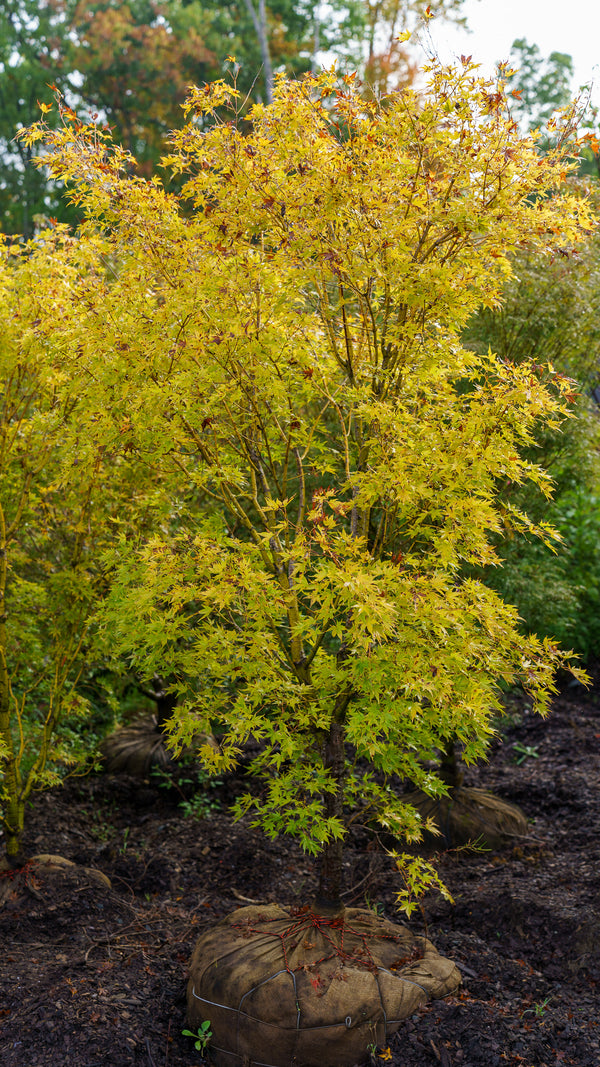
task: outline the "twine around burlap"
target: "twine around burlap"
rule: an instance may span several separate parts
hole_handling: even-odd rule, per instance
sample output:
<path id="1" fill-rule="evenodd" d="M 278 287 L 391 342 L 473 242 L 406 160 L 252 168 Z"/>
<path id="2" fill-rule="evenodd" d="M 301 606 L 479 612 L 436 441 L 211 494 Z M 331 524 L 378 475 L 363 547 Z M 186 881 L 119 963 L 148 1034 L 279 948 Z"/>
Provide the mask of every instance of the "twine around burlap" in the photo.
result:
<path id="1" fill-rule="evenodd" d="M 294 912 L 278 905 L 242 907 L 200 937 L 191 959 L 187 998 L 189 1025 L 194 1029 L 209 1019 L 213 1036 L 210 1048 L 212 1062 L 221 1067 L 264 1065 L 275 1067 L 348 1067 L 367 1058 L 369 1047 L 383 1045 L 403 1021 L 428 1000 L 452 993 L 460 983 L 460 973 L 452 962 L 440 956 L 429 941 L 364 909 L 347 909 L 332 919 L 317 915 L 309 909 Z"/>

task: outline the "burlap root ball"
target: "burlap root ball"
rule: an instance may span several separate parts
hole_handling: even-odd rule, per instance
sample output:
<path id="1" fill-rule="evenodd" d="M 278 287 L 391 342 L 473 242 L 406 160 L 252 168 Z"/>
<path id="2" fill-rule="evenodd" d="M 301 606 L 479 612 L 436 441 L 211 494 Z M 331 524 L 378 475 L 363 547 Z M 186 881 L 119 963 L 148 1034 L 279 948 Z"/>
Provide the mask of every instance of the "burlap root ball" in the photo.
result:
<path id="1" fill-rule="evenodd" d="M 106 771 L 110 773 L 125 773 L 136 777 L 147 778 L 152 768 L 167 771 L 174 770 L 178 762 L 165 744 L 165 735 L 158 724 L 155 716 L 137 720 L 128 726 L 118 728 L 101 742 L 100 749 Z M 194 741 L 194 746 L 186 749 L 182 755 L 184 759 L 191 758 L 199 746 L 206 743 L 217 749 L 218 744 L 212 735 L 200 734 Z"/>
<path id="2" fill-rule="evenodd" d="M 148 777 L 152 766 L 166 771 L 174 767 L 174 758 L 165 745 L 165 738 L 154 717 L 136 720 L 128 726 L 118 728 L 101 742 L 100 749 L 106 770 L 110 773 L 126 773 L 136 777 Z"/>
<path id="3" fill-rule="evenodd" d="M 0 862 L 0 909 L 10 900 L 15 907 L 21 900 L 26 907 L 32 896 L 42 899 L 57 899 L 65 894 L 71 895 L 86 888 L 96 889 L 102 891 L 111 889 L 111 882 L 104 873 L 93 868 L 82 867 L 63 857 L 51 854 L 40 854 L 29 859 L 24 865 L 13 870 L 4 862 Z"/>
<path id="4" fill-rule="evenodd" d="M 211 1060 L 218 1067 L 259 1065 L 273 1067 L 350 1067 L 367 1059 L 370 1047 L 384 1045 L 403 1021 L 428 1000 L 452 993 L 460 983 L 460 972 L 452 962 L 440 956 L 429 941 L 364 909 L 347 909 L 333 919 L 315 915 L 309 908 L 296 912 L 277 905 L 243 907 L 230 915 L 198 939 L 191 961 L 187 995 L 188 1023 L 193 1031 L 206 1019 L 212 1024 Z"/>
<path id="5" fill-rule="evenodd" d="M 440 832 L 440 837 L 432 837 L 429 842 L 434 844 L 442 841 L 449 846 L 458 846 L 476 842 L 484 847 L 493 849 L 500 848 L 528 834 L 527 819 L 519 808 L 482 789 L 461 786 L 451 790 L 447 797 L 433 798 L 419 791 L 403 796 L 403 800 L 417 809 L 423 818 L 432 818 Z"/>

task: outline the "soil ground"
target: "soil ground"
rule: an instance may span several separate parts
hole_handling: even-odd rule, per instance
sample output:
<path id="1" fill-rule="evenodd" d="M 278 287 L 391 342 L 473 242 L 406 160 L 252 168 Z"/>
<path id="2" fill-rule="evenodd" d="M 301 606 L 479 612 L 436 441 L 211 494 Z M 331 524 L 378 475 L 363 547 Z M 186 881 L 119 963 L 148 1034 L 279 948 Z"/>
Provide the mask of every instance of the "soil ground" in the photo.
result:
<path id="1" fill-rule="evenodd" d="M 9 1067 L 197 1067 L 202 1061 L 191 1040 L 184 1036 L 186 967 L 198 933 L 228 912 L 249 902 L 305 903 L 316 885 L 312 862 L 288 841 L 272 842 L 243 822 L 233 823 L 226 806 L 240 784 L 234 777 L 207 791 L 208 817 L 199 820 L 182 813 L 177 792 L 125 777 L 94 774 L 37 797 L 29 815 L 27 847 L 30 853 L 54 853 L 107 874 L 113 888 L 94 883 L 79 866 L 54 878 L 26 869 L 0 879 L 0 941 L 3 963 L 0 980 L 0 1064 Z M 397 1067 L 600 1067 L 600 669 L 595 669 L 595 688 L 565 685 L 547 721 L 532 717 L 523 702 L 515 701 L 513 718 L 490 754 L 489 764 L 468 770 L 468 784 L 483 786 L 521 807 L 529 819 L 530 836 L 495 852 L 448 851 L 439 855 L 439 872 L 454 896 L 454 906 L 433 894 L 423 902 L 427 933 L 440 952 L 456 961 L 465 980 L 459 994 L 431 1004 L 406 1021 L 379 1063 Z M 347 851 L 347 904 L 376 907 L 393 920 L 403 921 L 395 906 L 398 873 L 378 841 L 358 832 Z M 423 915 L 409 923 L 415 933 L 423 932 Z"/>

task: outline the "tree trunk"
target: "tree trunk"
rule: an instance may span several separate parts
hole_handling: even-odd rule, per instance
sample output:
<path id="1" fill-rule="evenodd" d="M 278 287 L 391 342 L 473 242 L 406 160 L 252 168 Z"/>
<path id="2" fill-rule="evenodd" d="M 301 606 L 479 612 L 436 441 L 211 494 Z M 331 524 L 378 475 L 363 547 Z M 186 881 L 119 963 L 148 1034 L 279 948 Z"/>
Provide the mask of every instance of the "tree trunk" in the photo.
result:
<path id="1" fill-rule="evenodd" d="M 6 751 L 2 761 L 4 799 L 4 811 L 1 821 L 4 830 L 5 852 L 11 866 L 18 865 L 21 846 L 21 838 L 24 825 L 24 800 L 22 796 L 17 757 L 14 747 L 11 728 L 11 697 L 8 679 L 8 670 L 6 660 L 6 635 L 5 616 L 0 616 L 0 740 L 4 742 Z"/>
<path id="2" fill-rule="evenodd" d="M 2 822 L 4 830 L 6 860 L 11 868 L 20 866 L 23 861 L 21 850 L 22 835 L 24 827 L 25 804 L 20 800 L 18 786 L 15 774 L 14 760 L 11 760 L 5 774 L 5 786 L 8 797 Z"/>
<path id="3" fill-rule="evenodd" d="M 314 902 L 314 910 L 320 914 L 336 914 L 343 910 L 343 904 L 341 899 L 342 883 L 342 869 L 343 843 L 341 839 L 331 839 L 323 848 L 320 859 L 321 864 L 318 894 Z M 333 721 L 330 728 L 329 736 L 325 744 L 324 765 L 330 772 L 336 786 L 335 791 L 324 795 L 324 805 L 326 818 L 334 817 L 343 822 L 343 789 L 345 754 L 344 749 L 344 729 L 341 723 Z"/>
<path id="4" fill-rule="evenodd" d="M 258 13 L 252 0 L 245 0 L 246 6 L 252 20 L 259 43 L 264 73 L 266 97 L 266 104 L 272 103 L 273 97 L 273 72 L 268 40 L 265 0 L 258 0 Z"/>
<path id="5" fill-rule="evenodd" d="M 152 696 L 156 703 L 156 711 L 157 729 L 164 733 L 164 727 L 166 723 L 171 717 L 177 705 L 177 694 L 166 692 L 166 685 L 162 678 L 156 676 L 153 680 L 154 692 Z"/>
<path id="6" fill-rule="evenodd" d="M 313 75 L 317 73 L 318 67 L 318 55 L 320 48 L 320 34 L 321 16 L 320 3 L 316 3 L 314 7 L 313 22 L 313 51 L 311 59 L 311 72 Z"/>
<path id="7" fill-rule="evenodd" d="M 17 757 L 14 747 L 11 728 L 12 701 L 7 657 L 8 647 L 6 596 L 6 587 L 8 570 L 7 561 L 7 535 L 4 512 L 0 504 L 0 741 L 4 742 L 5 752 L 2 762 L 5 802 L 2 823 L 4 830 L 6 854 L 11 865 L 18 863 L 24 818 L 24 806 L 20 798 L 20 787 Z"/>
<path id="8" fill-rule="evenodd" d="M 446 745 L 442 755 L 439 774 L 444 783 L 452 789 L 458 788 L 463 783 L 464 775 L 461 766 L 456 754 L 454 739 L 446 742 Z"/>

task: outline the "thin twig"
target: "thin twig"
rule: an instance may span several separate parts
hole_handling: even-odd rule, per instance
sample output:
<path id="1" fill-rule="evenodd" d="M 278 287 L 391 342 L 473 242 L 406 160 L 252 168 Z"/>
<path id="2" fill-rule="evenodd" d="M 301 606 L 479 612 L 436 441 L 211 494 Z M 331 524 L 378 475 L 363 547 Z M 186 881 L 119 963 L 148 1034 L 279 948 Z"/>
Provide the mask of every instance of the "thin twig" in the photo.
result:
<path id="1" fill-rule="evenodd" d="M 150 1067 L 156 1067 L 156 1065 L 151 1054 L 150 1048 L 149 1041 L 148 1037 L 145 1038 L 145 1043 Z"/>

